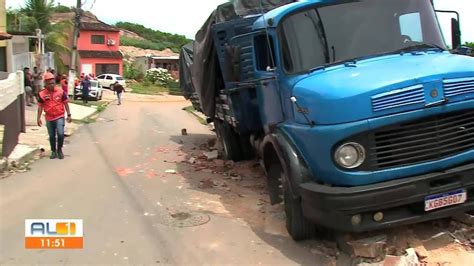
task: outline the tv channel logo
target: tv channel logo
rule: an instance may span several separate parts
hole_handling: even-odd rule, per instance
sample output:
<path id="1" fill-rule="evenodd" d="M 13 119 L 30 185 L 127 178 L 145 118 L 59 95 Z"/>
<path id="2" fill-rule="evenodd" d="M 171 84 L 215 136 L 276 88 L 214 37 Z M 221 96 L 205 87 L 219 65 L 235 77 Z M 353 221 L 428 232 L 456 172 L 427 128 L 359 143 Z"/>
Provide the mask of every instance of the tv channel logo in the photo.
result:
<path id="1" fill-rule="evenodd" d="M 80 219 L 25 219 L 25 248 L 30 249 L 83 249 L 83 221 Z"/>

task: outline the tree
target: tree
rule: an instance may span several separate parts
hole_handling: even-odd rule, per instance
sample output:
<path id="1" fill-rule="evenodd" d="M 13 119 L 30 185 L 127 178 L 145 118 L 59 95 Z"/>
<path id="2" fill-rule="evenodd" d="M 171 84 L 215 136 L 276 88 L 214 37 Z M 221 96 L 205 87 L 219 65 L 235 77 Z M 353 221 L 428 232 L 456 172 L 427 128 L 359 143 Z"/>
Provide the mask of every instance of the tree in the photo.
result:
<path id="1" fill-rule="evenodd" d="M 57 8 L 64 9 L 60 6 L 54 7 L 54 1 L 50 0 L 25 0 L 25 7 L 19 11 L 17 16 L 13 20 L 12 24 L 17 25 L 23 24 L 27 22 L 27 28 L 21 29 L 21 31 L 33 32 L 38 28 L 42 30 L 42 32 L 45 36 L 44 42 L 46 51 L 55 53 L 55 62 L 56 66 L 62 73 L 66 68 L 61 58 L 61 56 L 70 52 L 69 43 L 69 33 L 73 26 L 72 22 L 63 22 L 55 24 L 51 24 L 50 21 L 52 15 Z"/>
<path id="2" fill-rule="evenodd" d="M 467 42 L 466 41 L 465 46 L 471 47 L 470 48 L 474 49 L 474 42 Z"/>
<path id="3" fill-rule="evenodd" d="M 72 22 L 67 21 L 62 23 L 54 24 L 50 26 L 50 31 L 46 33 L 45 38 L 45 47 L 46 51 L 51 51 L 55 53 L 54 55 L 55 63 L 58 72 L 64 73 L 68 70 L 66 66 L 62 60 L 62 56 L 70 53 L 72 51 L 69 47 L 69 36 L 68 31 L 69 33 L 73 26 Z"/>
<path id="4" fill-rule="evenodd" d="M 44 32 L 48 32 L 50 25 L 50 19 L 53 12 L 54 5 L 54 1 L 46 0 L 25 0 L 25 7 L 21 10 L 24 14 L 30 17 L 34 17 L 36 20 L 40 29 Z"/>
<path id="5" fill-rule="evenodd" d="M 58 3 L 57 5 L 53 7 L 53 12 L 56 13 L 65 13 L 74 12 L 74 8 L 73 7 L 69 7 L 62 5 Z"/>
<path id="6" fill-rule="evenodd" d="M 8 31 L 19 32 L 26 32 L 33 33 L 39 26 L 35 18 L 34 17 L 30 17 L 21 12 L 17 11 L 19 10 L 14 10 L 11 9 L 7 10 L 7 29 Z"/>

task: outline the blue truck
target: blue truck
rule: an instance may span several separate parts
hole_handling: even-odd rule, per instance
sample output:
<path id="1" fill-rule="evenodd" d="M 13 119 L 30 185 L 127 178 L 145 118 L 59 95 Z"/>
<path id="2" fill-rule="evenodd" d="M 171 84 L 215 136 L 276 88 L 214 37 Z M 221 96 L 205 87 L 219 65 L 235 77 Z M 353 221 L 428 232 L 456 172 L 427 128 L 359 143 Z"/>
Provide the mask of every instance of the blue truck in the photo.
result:
<path id="1" fill-rule="evenodd" d="M 288 233 L 297 241 L 314 235 L 316 225 L 345 232 L 362 232 L 442 218 L 474 210 L 474 58 L 450 53 L 443 38 L 432 2 L 428 0 L 375 0 L 241 1 L 220 5 L 197 34 L 194 43 L 183 48 L 181 55 L 181 86 L 186 97 L 213 122 L 227 160 L 242 160 L 258 157 L 267 175 L 270 199 L 273 204 L 284 203 Z M 460 43 L 459 22 L 453 19 L 453 43 Z"/>

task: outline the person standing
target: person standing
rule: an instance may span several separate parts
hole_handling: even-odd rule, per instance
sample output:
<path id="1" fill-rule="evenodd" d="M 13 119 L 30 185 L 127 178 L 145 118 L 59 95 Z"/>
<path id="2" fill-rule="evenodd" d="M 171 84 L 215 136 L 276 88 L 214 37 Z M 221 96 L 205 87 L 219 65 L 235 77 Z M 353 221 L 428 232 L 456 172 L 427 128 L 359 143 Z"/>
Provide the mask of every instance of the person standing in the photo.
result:
<path id="1" fill-rule="evenodd" d="M 68 88 L 68 84 L 67 75 L 65 74 L 63 74 L 60 81 L 61 87 L 64 92 L 68 97 L 69 95 Z"/>
<path id="2" fill-rule="evenodd" d="M 45 73 L 44 77 L 45 81 L 45 89 L 39 92 L 38 103 L 37 123 L 40 128 L 43 124 L 41 117 L 44 110 L 46 121 L 46 126 L 48 130 L 51 152 L 50 159 L 64 159 L 64 155 L 62 150 L 64 141 L 64 135 L 65 119 L 64 115 L 66 110 L 67 116 L 66 122 L 70 123 L 72 122 L 70 109 L 68 103 L 68 99 L 63 90 L 55 86 L 55 79 L 53 74 L 49 73 Z"/>
<path id="3" fill-rule="evenodd" d="M 33 93 L 35 97 L 38 97 L 39 93 L 42 88 L 43 74 L 41 71 L 39 71 L 38 67 L 35 66 L 33 69 L 33 75 L 32 73 L 33 83 Z"/>
<path id="4" fill-rule="evenodd" d="M 32 76 L 29 68 L 25 66 L 24 71 L 24 86 L 26 98 L 26 105 L 28 106 L 30 106 L 35 103 L 34 102 L 33 86 L 32 81 Z"/>
<path id="5" fill-rule="evenodd" d="M 83 103 L 87 104 L 88 102 L 89 92 L 91 85 L 91 83 L 89 79 L 89 76 L 85 76 L 84 80 L 81 83 L 82 93 L 82 97 Z"/>
<path id="6" fill-rule="evenodd" d="M 116 93 L 118 101 L 118 105 L 121 105 L 122 97 L 122 93 L 126 92 L 125 91 L 124 87 L 117 82 L 119 81 L 116 81 L 113 86 L 114 90 L 114 93 Z"/>

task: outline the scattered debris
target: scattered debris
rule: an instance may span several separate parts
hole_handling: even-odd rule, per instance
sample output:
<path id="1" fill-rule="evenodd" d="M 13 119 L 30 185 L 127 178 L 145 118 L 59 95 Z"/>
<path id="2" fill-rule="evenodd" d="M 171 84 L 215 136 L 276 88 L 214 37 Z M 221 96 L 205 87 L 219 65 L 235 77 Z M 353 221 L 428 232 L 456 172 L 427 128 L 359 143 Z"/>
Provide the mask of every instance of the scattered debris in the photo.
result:
<path id="1" fill-rule="evenodd" d="M 474 249 L 474 227 L 464 227 L 466 228 L 461 228 L 452 233 L 452 235 L 455 239 L 455 243 L 456 242 L 466 247 L 471 250 Z"/>
<path id="2" fill-rule="evenodd" d="M 196 162 L 196 158 L 192 157 L 188 160 L 188 163 L 193 164 L 197 163 Z"/>
<path id="3" fill-rule="evenodd" d="M 127 168 L 117 168 L 115 172 L 121 177 L 127 177 L 129 175 L 134 173 L 135 172 L 131 169 Z"/>
<path id="4" fill-rule="evenodd" d="M 454 239 L 450 232 L 441 232 L 424 241 L 423 242 L 424 247 L 429 251 L 441 248 L 446 246 L 454 242 Z"/>
<path id="5" fill-rule="evenodd" d="M 231 173 L 231 179 L 235 181 L 242 181 L 243 179 L 241 176 L 237 175 L 232 175 Z"/>
<path id="6" fill-rule="evenodd" d="M 214 160 L 218 158 L 218 152 L 216 149 L 215 151 L 209 152 L 205 152 L 204 155 L 207 159 L 208 160 Z"/>
<path id="7" fill-rule="evenodd" d="M 199 188 L 204 189 L 209 189 L 214 187 L 215 186 L 216 186 L 215 182 L 212 179 L 209 178 L 201 180 L 200 185 L 199 183 Z"/>
<path id="8" fill-rule="evenodd" d="M 165 171 L 165 173 L 170 174 L 177 174 L 176 170 L 172 169 L 169 169 Z"/>
<path id="9" fill-rule="evenodd" d="M 452 217 L 455 220 L 468 225 L 474 226 L 474 215 L 472 215 L 468 213 L 461 213 L 463 214 L 459 214 Z"/>
<path id="10" fill-rule="evenodd" d="M 212 138 L 207 141 L 207 145 L 209 149 L 214 149 L 217 143 L 217 138 Z"/>
<path id="11" fill-rule="evenodd" d="M 417 265 L 421 264 L 416 253 L 415 249 L 411 248 L 404 250 L 405 254 L 401 256 L 387 255 L 384 260 L 382 265 L 397 266 L 413 265 Z"/>
<path id="12" fill-rule="evenodd" d="M 214 163 L 216 167 L 224 167 L 225 165 L 225 161 L 220 159 L 216 159 L 215 161 L 214 159 Z"/>
<path id="13" fill-rule="evenodd" d="M 348 242 L 347 244 L 352 247 L 352 251 L 355 256 L 367 258 L 380 258 L 385 256 L 385 249 L 387 245 L 387 235 L 380 235 L 372 237 Z"/>

